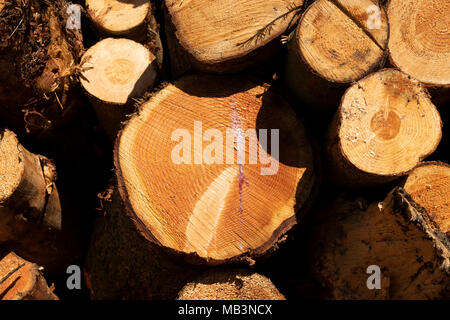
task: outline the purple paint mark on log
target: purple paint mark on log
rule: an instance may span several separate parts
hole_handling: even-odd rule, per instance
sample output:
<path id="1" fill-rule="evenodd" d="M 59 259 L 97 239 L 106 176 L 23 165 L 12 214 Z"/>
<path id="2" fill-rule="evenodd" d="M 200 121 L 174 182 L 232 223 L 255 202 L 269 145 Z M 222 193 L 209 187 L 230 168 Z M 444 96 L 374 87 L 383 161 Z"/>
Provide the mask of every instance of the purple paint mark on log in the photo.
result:
<path id="1" fill-rule="evenodd" d="M 239 168 L 238 182 L 239 188 L 240 212 L 244 211 L 243 210 L 243 199 L 242 194 L 244 183 L 248 186 L 249 184 L 248 180 L 245 176 L 243 165 L 245 157 L 244 153 L 245 147 L 245 138 L 242 126 L 241 120 L 237 111 L 237 104 L 235 95 L 233 95 L 232 110 L 232 127 L 233 133 L 236 138 L 236 145 L 237 161 Z"/>

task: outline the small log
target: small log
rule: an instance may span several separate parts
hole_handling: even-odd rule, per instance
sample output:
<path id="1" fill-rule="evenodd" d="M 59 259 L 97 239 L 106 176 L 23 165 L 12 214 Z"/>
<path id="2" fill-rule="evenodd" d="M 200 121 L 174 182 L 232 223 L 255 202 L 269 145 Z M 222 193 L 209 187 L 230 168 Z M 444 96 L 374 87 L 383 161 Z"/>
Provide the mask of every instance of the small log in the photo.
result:
<path id="1" fill-rule="evenodd" d="M 286 300 L 285 298 L 268 278 L 257 273 L 242 269 L 237 270 L 212 270 L 202 275 L 194 281 L 189 283 L 182 289 L 178 295 L 178 300 Z"/>
<path id="2" fill-rule="evenodd" d="M 57 296 L 53 293 L 53 288 L 49 288 L 39 266 L 33 263 L 27 261 L 18 256 L 13 251 L 5 256 L 0 261 L 0 300 L 59 300 Z"/>
<path id="3" fill-rule="evenodd" d="M 51 1 L 29 0 L 22 1 L 2 1 L 2 7 L 0 11 L 0 71 L 0 115 L 7 124 L 17 132 L 40 133 L 46 130 L 60 126 L 70 119 L 76 111 L 77 99 L 72 98 L 77 95 L 76 65 L 84 50 L 82 42 L 81 30 L 70 30 L 66 28 L 66 23 L 69 17 L 67 10 L 69 4 L 64 0 Z"/>
<path id="4" fill-rule="evenodd" d="M 443 233 L 450 234 L 450 167 L 448 164 L 440 162 L 425 162 L 413 170 L 407 177 L 402 187 L 410 194 L 413 200 L 424 208 L 425 208 L 431 220 L 434 221 L 439 228 Z"/>
<path id="5" fill-rule="evenodd" d="M 358 80 L 380 68 L 385 61 L 389 27 L 384 9 L 378 5 L 376 0 L 318 0 L 309 6 L 303 15 L 295 32 L 290 36 L 288 57 L 286 62 L 284 74 L 284 81 L 288 89 L 297 100 L 302 101 L 305 106 L 318 111 L 333 109 L 337 106 L 344 85 Z M 373 21 L 373 16 L 375 10 L 379 10 L 378 20 Z"/>
<path id="6" fill-rule="evenodd" d="M 361 186 L 371 186 L 391 181 L 406 174 L 436 149 L 441 139 L 442 122 L 439 113 L 431 102 L 427 92 L 417 80 L 412 79 L 402 72 L 391 69 L 384 69 L 365 78 L 352 85 L 346 92 L 339 108 L 329 129 L 328 151 L 329 155 L 329 171 L 332 180 L 338 184 L 354 187 Z"/>
<path id="7" fill-rule="evenodd" d="M 150 1 L 142 0 L 123 1 L 117 0 L 86 0 L 86 9 L 91 19 L 99 29 L 107 34 L 125 37 L 131 36 L 137 33 L 142 33 L 145 29 L 145 20 L 148 14 L 151 9 L 151 5 Z"/>
<path id="8" fill-rule="evenodd" d="M 416 204 L 402 188 L 395 188 L 382 203 L 373 203 L 365 210 L 361 201 L 339 200 L 322 212 L 313 212 L 322 218 L 321 223 L 314 228 L 310 248 L 310 272 L 322 286 L 322 298 L 335 299 L 448 299 L 450 295 L 450 243 L 447 237 L 436 228 L 423 208 Z M 369 279 L 374 273 L 370 266 L 380 267 L 380 287 L 369 289 L 368 283 L 375 286 L 377 281 Z"/>
<path id="9" fill-rule="evenodd" d="M 101 36 L 108 37 L 119 37 L 131 39 L 147 46 L 152 53 L 156 56 L 159 66 L 162 67 L 163 50 L 159 32 L 159 27 L 154 15 L 154 5 L 148 0 L 134 0 L 130 1 L 112 0 L 86 0 L 86 10 L 90 18 L 99 32 Z"/>
<path id="10" fill-rule="evenodd" d="M 236 1 L 212 1 L 196 0 L 192 1 L 166 0 L 165 4 L 171 27 L 171 32 L 167 33 L 167 38 L 174 38 L 187 56 L 193 68 L 198 70 L 221 73 L 236 72 L 248 67 L 256 65 L 268 60 L 276 53 L 280 46 L 278 40 L 282 34 L 295 25 L 303 8 L 303 0 L 253 0 L 244 2 Z M 172 61 L 177 62 L 179 53 L 172 49 L 170 53 Z"/>
<path id="11" fill-rule="evenodd" d="M 390 62 L 399 69 L 429 86 L 446 87 L 450 86 L 450 39 L 448 30 L 449 20 L 450 3 L 446 0 L 427 1 L 423 0 L 408 0 L 404 1 L 392 0 L 387 4 L 387 9 L 391 30 L 389 42 Z"/>
<path id="12" fill-rule="evenodd" d="M 119 190 L 130 218 L 135 222 L 137 228 L 149 241 L 203 263 L 222 263 L 227 261 L 267 255 L 278 241 L 297 223 L 296 213 L 306 208 L 315 182 L 314 153 L 301 122 L 296 117 L 290 106 L 271 90 L 239 77 L 222 77 L 193 75 L 181 79 L 163 89 L 141 106 L 140 114 L 129 121 L 116 141 L 115 164 Z M 269 133 L 271 142 L 270 153 L 267 142 Z"/>
<path id="13" fill-rule="evenodd" d="M 61 209 L 58 192 L 55 184 L 56 176 L 56 170 L 51 161 L 43 156 L 30 153 L 19 143 L 14 133 L 8 130 L 0 132 L 0 243 L 5 243 L 12 249 L 22 256 L 54 271 L 57 266 L 54 262 L 61 258 L 61 254 L 57 248 L 57 236 L 61 228 Z"/>
<path id="14" fill-rule="evenodd" d="M 127 115 L 134 112 L 134 103 L 133 98 L 137 98 L 143 95 L 147 89 L 151 89 L 155 82 L 157 77 L 157 69 L 155 57 L 149 50 L 142 45 L 132 40 L 107 38 L 102 40 L 92 47 L 87 50 L 83 57 L 83 72 L 81 78 L 81 84 L 87 93 L 90 100 L 102 125 L 106 131 L 110 139 L 114 140 L 121 126 L 121 122 L 125 120 Z"/>

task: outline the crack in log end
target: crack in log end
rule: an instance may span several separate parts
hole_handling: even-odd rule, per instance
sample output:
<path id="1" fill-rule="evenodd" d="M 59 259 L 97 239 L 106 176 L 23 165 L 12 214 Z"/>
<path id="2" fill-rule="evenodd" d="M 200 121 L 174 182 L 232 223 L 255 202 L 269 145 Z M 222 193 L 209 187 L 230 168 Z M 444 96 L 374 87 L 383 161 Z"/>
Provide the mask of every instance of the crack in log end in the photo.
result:
<path id="1" fill-rule="evenodd" d="M 300 58 L 299 62 L 328 82 L 335 83 L 351 83 L 360 79 L 379 68 L 385 60 L 388 35 L 388 25 L 384 9 L 378 7 L 370 0 L 317 0 L 304 12 L 297 29 L 294 44 L 290 50 Z M 368 7 L 379 8 L 374 10 L 380 13 L 377 22 L 379 22 L 379 28 L 369 31 L 364 24 L 369 22 L 360 20 L 367 14 Z"/>
<path id="2" fill-rule="evenodd" d="M 183 78 L 165 87 L 140 107 L 140 113 L 131 119 L 123 130 L 116 145 L 116 166 L 121 196 L 137 228 L 150 241 L 189 256 L 197 256 L 199 262 L 210 264 L 223 263 L 229 260 L 237 260 L 245 256 L 263 256 L 282 235 L 294 225 L 294 206 L 300 207 L 311 192 L 312 180 L 305 169 L 312 169 L 313 152 L 301 124 L 287 105 L 272 92 L 268 91 L 262 99 L 257 96 L 266 90 L 245 78 L 205 75 L 191 75 Z M 265 162 L 258 163 L 258 152 L 265 148 L 263 141 L 258 145 L 257 128 L 277 128 L 281 126 L 293 139 L 289 154 L 279 166 L 277 174 L 268 175 L 260 174 Z M 285 110 L 290 114 L 279 119 L 280 110 Z M 276 135 L 273 135 L 270 143 L 275 144 Z M 251 183 L 251 187 L 245 188 L 246 181 Z M 204 141 L 211 142 L 205 147 Z"/>
<path id="3" fill-rule="evenodd" d="M 383 44 L 378 41 L 375 37 L 369 30 L 368 28 L 361 23 L 362 20 L 366 20 L 366 22 L 368 18 L 367 13 L 363 14 L 352 13 L 352 9 L 354 10 L 359 8 L 347 8 L 338 0 L 329 0 L 340 10 L 362 31 L 366 34 L 366 36 L 372 40 L 374 44 L 375 44 L 383 51 L 385 50 L 387 45 L 387 41 L 386 40 Z M 380 11 L 380 13 L 382 9 L 378 6 Z M 380 20 L 381 18 L 381 13 L 379 18 Z"/>

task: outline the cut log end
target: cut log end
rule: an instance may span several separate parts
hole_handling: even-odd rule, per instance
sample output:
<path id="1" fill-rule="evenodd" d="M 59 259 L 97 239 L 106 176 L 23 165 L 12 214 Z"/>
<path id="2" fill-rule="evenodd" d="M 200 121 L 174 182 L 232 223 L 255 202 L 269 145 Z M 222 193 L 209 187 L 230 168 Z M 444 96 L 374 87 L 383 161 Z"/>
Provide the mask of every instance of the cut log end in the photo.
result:
<path id="1" fill-rule="evenodd" d="M 446 164 L 437 162 L 426 162 L 415 169 L 409 174 L 404 185 L 404 189 L 410 194 L 413 200 L 426 209 L 427 212 L 430 217 L 439 227 L 442 232 L 448 234 L 450 231 L 450 166 Z"/>
<path id="2" fill-rule="evenodd" d="M 171 0 L 165 0 L 166 6 L 172 22 L 176 31 L 176 36 L 184 50 L 193 58 L 194 65 L 199 69 L 224 73 L 230 72 L 229 67 L 242 69 L 246 66 L 253 63 L 254 57 L 246 59 L 247 54 L 265 46 L 273 40 L 280 36 L 290 27 L 294 26 L 302 9 L 303 0 L 288 1 L 284 0 L 254 0 L 243 2 L 229 1 L 208 1 L 196 0 L 187 2 Z M 238 62 L 237 63 L 226 64 L 231 61 Z"/>
<path id="3" fill-rule="evenodd" d="M 428 85 L 435 86 L 450 86 L 450 65 L 448 62 L 450 59 L 450 34 L 449 29 L 450 21 L 450 17 L 448 13 L 450 10 L 450 3 L 446 0 L 427 1 L 425 0 L 409 0 L 405 1 L 390 1 L 388 5 L 388 11 L 389 23 L 391 27 L 389 46 L 390 57 L 393 64 L 406 73 Z"/>
<path id="4" fill-rule="evenodd" d="M 98 28 L 108 34 L 121 35 L 128 34 L 141 27 L 142 27 L 148 14 L 151 9 L 150 1 L 146 0 L 121 1 L 119 0 L 86 0 L 86 7 L 91 20 L 95 23 Z"/>
<path id="5" fill-rule="evenodd" d="M 41 273 L 38 265 L 29 262 L 16 255 L 15 253 L 10 253 L 0 260 L 0 300 L 58 300 L 58 298 L 48 286 L 46 281 Z"/>
<path id="6" fill-rule="evenodd" d="M 21 160 L 19 143 L 15 134 L 7 130 L 0 134 L 0 205 L 10 198 L 21 182 L 25 164 Z"/>
<path id="7" fill-rule="evenodd" d="M 86 62 L 83 64 L 84 70 L 81 79 L 81 83 L 85 89 L 90 95 L 104 103 L 117 104 L 124 104 L 128 102 L 130 98 L 136 97 L 143 94 L 145 90 L 152 86 L 156 79 L 155 58 L 153 54 L 143 46 L 131 40 L 107 38 L 101 41 L 89 49 L 84 55 L 82 60 Z"/>
<path id="8" fill-rule="evenodd" d="M 81 79 L 81 84 L 87 92 L 91 102 L 100 121 L 112 142 L 114 140 L 121 126 L 121 123 L 126 120 L 126 116 L 134 111 L 133 104 L 133 98 L 137 98 L 143 95 L 147 90 L 152 88 L 157 78 L 157 74 L 158 70 L 156 58 L 146 47 L 132 40 L 124 39 L 107 38 L 99 42 L 88 50 L 83 57 L 84 64 L 83 65 L 84 70 Z"/>
<path id="9" fill-rule="evenodd" d="M 339 83 L 347 83 L 358 80 L 378 68 L 384 60 L 388 36 L 388 24 L 384 9 L 377 6 L 376 1 L 368 0 L 361 1 L 349 0 L 317 0 L 305 12 L 298 26 L 294 41 L 298 57 L 304 61 L 313 71 L 329 81 Z"/>
<path id="10" fill-rule="evenodd" d="M 180 292 L 178 296 L 178 300 L 286 300 L 284 296 L 279 292 L 270 279 L 257 273 L 244 270 L 233 270 L 229 271 L 210 271 L 197 279 L 193 282 L 187 284 Z"/>
<path id="11" fill-rule="evenodd" d="M 223 261 L 245 255 L 257 255 L 266 253 L 278 239 L 296 223 L 294 207 L 301 208 L 309 196 L 314 182 L 313 152 L 302 125 L 287 104 L 271 92 L 265 92 L 265 88 L 239 78 L 220 78 L 209 76 L 189 76 L 169 85 L 151 98 L 149 102 L 142 105 L 140 115 L 130 120 L 117 141 L 115 159 L 119 185 L 124 201 L 129 207 L 140 231 L 154 242 L 182 253 L 195 254 L 208 261 Z M 265 149 L 260 147 L 262 133 L 271 142 L 271 156 L 267 143 Z M 242 149 L 234 139 L 241 136 L 245 144 Z M 242 151 L 243 157 L 238 164 L 238 156 Z M 275 129 L 279 129 L 279 142 L 276 136 Z M 274 154 L 279 147 L 279 157 Z"/>
<path id="12" fill-rule="evenodd" d="M 330 130 L 331 140 L 335 144 L 331 147 L 332 159 L 336 162 L 343 161 L 356 168 L 359 172 L 379 178 L 386 181 L 394 177 L 403 175 L 414 167 L 424 158 L 435 150 L 440 141 L 442 124 L 439 113 L 431 102 L 427 93 L 422 87 L 419 82 L 398 71 L 391 69 L 386 69 L 367 77 L 350 87 L 345 94 L 335 119 L 337 124 L 332 125 Z M 349 173 L 346 177 L 356 179 L 354 175 Z M 341 166 L 343 171 L 348 169 Z"/>

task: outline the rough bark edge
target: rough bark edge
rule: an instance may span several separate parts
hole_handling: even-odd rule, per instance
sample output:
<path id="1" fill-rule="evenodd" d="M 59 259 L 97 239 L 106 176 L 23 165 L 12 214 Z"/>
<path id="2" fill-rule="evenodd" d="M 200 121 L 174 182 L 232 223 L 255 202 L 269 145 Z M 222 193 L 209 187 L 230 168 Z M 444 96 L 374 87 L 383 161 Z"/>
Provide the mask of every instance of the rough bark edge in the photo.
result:
<path id="1" fill-rule="evenodd" d="M 436 223 L 430 219 L 426 209 L 417 204 L 407 192 L 402 187 L 396 187 L 393 192 L 394 209 L 400 208 L 400 212 L 407 223 L 410 222 L 414 223 L 418 229 L 425 233 L 432 242 L 435 249 L 435 252 L 441 262 L 441 268 L 446 274 L 450 276 L 450 240 L 445 234 L 440 231 Z"/>

